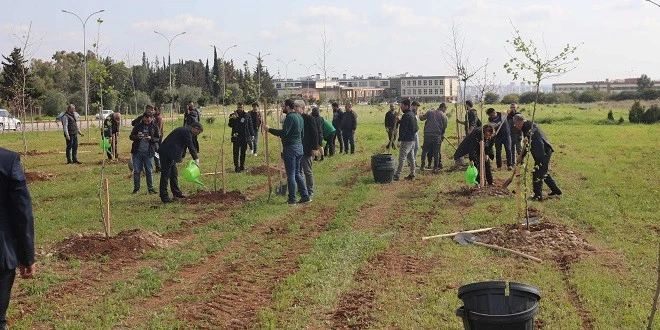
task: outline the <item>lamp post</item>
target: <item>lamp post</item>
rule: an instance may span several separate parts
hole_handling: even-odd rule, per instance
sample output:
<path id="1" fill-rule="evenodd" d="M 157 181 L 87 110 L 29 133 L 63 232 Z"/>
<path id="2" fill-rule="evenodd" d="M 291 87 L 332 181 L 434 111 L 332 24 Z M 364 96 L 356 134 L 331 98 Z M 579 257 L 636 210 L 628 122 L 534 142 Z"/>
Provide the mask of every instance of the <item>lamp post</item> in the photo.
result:
<path id="1" fill-rule="evenodd" d="M 171 45 L 175 38 L 186 33 L 185 31 L 178 34 L 172 37 L 171 39 L 164 35 L 164 34 L 157 31 L 153 32 L 159 35 L 160 35 L 166 39 L 168 43 L 168 57 L 169 79 L 169 94 L 171 99 L 170 106 L 170 112 L 172 125 L 172 129 L 174 128 L 173 105 L 172 83 L 171 60 Z"/>
<path id="2" fill-rule="evenodd" d="M 295 59 L 293 59 L 288 62 L 284 62 L 283 60 L 279 59 L 276 60 L 278 61 L 285 65 L 285 88 L 287 91 L 288 92 L 287 84 L 288 80 L 288 68 L 289 64 L 297 60 Z M 289 94 L 290 97 L 290 93 L 286 93 Z"/>
<path id="3" fill-rule="evenodd" d="M 309 76 L 309 71 L 312 66 L 315 66 L 315 64 L 312 64 L 308 66 L 306 66 L 301 63 L 298 64 L 306 69 L 307 76 L 306 74 L 307 82 L 307 88 L 308 94 L 307 92 L 307 97 L 309 100 L 309 88 L 310 88 L 309 84 L 310 74 Z"/>
<path id="4" fill-rule="evenodd" d="M 225 62 L 224 60 L 226 52 L 231 49 L 237 47 L 236 43 L 235 45 L 229 47 L 223 51 L 222 50 L 221 65 L 223 84 L 223 94 L 222 98 L 223 102 L 223 111 L 225 111 L 225 106 L 226 86 L 226 76 L 224 64 Z M 209 45 L 215 49 L 216 49 L 216 45 Z"/>
<path id="5" fill-rule="evenodd" d="M 260 52 L 259 51 L 258 55 L 255 55 L 251 53 L 246 53 L 256 58 L 258 62 L 257 64 L 258 82 L 258 98 L 256 99 L 260 100 L 261 86 L 261 63 L 264 57 L 271 55 L 270 53 L 266 54 L 262 56 Z"/>
<path id="6" fill-rule="evenodd" d="M 89 119 L 88 112 L 89 108 L 88 101 L 88 86 L 87 75 L 88 77 L 87 68 L 87 62 L 86 57 L 87 59 L 86 48 L 86 23 L 93 15 L 98 14 L 105 11 L 104 9 L 91 13 L 83 22 L 80 16 L 72 12 L 66 10 L 62 10 L 62 12 L 73 15 L 79 19 L 83 28 L 83 51 L 84 73 L 84 86 L 85 108 L 85 113 L 86 127 L 88 135 L 88 142 L 90 138 L 89 133 Z"/>

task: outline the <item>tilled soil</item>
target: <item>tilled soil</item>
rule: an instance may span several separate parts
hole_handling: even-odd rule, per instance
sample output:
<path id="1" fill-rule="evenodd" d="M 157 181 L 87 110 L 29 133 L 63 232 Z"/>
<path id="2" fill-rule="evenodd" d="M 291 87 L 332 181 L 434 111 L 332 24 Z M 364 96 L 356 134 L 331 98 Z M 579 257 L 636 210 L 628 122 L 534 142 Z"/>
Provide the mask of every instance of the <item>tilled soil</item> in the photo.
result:
<path id="1" fill-rule="evenodd" d="M 479 188 L 475 186 L 464 186 L 458 189 L 445 192 L 445 196 L 446 195 L 451 198 L 468 198 L 491 197 L 499 197 L 510 196 L 513 194 L 509 190 L 502 188 L 500 184 L 495 183 L 494 185 Z"/>
<path id="2" fill-rule="evenodd" d="M 58 152 L 56 151 L 44 151 L 30 150 L 26 152 L 20 152 L 21 155 L 28 156 L 35 156 L 44 155 L 55 154 Z"/>
<path id="3" fill-rule="evenodd" d="M 252 167 L 247 170 L 247 173 L 253 175 L 267 175 L 269 167 L 265 165 L 260 165 L 262 166 Z M 271 175 L 276 175 L 279 173 L 280 169 L 276 167 L 270 166 L 270 171 Z"/>
<path id="4" fill-rule="evenodd" d="M 242 192 L 238 190 L 234 190 L 226 193 L 209 191 L 201 191 L 195 194 L 191 195 L 184 199 L 185 203 L 190 204 L 219 203 L 230 204 L 241 204 L 248 200 L 246 196 Z"/>
<path id="5" fill-rule="evenodd" d="M 56 176 L 55 174 L 37 171 L 38 172 L 26 172 L 25 175 L 28 183 L 33 182 L 44 181 L 48 181 L 53 179 L 57 177 Z"/>
<path id="6" fill-rule="evenodd" d="M 107 238 L 101 233 L 89 233 L 77 234 L 66 239 L 59 243 L 55 246 L 56 254 L 61 258 L 66 260 L 71 259 L 91 260 L 106 255 L 112 259 L 135 259 L 142 253 L 148 250 L 159 248 L 164 248 L 178 243 L 177 241 L 163 238 L 160 234 L 153 232 L 149 232 L 139 229 L 121 231 L 118 235 Z"/>

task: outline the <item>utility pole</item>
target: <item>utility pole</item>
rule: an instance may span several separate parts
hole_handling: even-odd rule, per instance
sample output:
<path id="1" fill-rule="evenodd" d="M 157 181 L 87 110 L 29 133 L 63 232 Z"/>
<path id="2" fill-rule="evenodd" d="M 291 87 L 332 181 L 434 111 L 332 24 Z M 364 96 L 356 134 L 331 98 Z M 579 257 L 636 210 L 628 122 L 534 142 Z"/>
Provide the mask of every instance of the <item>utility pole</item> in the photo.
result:
<path id="1" fill-rule="evenodd" d="M 306 69 L 307 77 L 306 75 L 307 82 L 307 99 L 309 100 L 310 97 L 309 92 L 310 87 L 309 86 L 309 80 L 310 78 L 309 71 L 312 66 L 317 66 L 314 63 L 308 66 L 306 66 L 301 63 L 298 64 Z"/>
<path id="2" fill-rule="evenodd" d="M 279 59 L 276 60 L 278 61 L 285 65 L 285 88 L 287 91 L 288 96 L 290 97 L 290 93 L 288 93 L 289 90 L 287 86 L 288 78 L 288 68 L 289 64 L 295 61 L 296 61 L 296 59 L 292 59 L 292 60 L 288 62 L 284 62 L 283 60 Z"/>
<path id="3" fill-rule="evenodd" d="M 89 127 L 89 119 L 88 88 L 88 83 L 87 79 L 88 75 L 86 44 L 86 24 L 89 19 L 94 15 L 105 11 L 104 9 L 91 13 L 84 21 L 78 15 L 72 12 L 66 10 L 62 10 L 62 12 L 73 15 L 79 19 L 83 28 L 83 52 L 84 74 L 84 86 L 85 108 L 85 115 L 87 135 L 88 141 L 90 140 Z"/>
<path id="4" fill-rule="evenodd" d="M 172 125 L 172 129 L 174 128 L 173 105 L 172 81 L 171 60 L 171 45 L 175 38 L 186 33 L 185 31 L 178 34 L 171 38 L 171 39 L 164 35 L 164 34 L 157 31 L 153 32 L 162 36 L 167 40 L 168 44 L 168 57 L 169 79 L 169 93 L 171 101 L 170 104 L 170 112 Z"/>
<path id="5" fill-rule="evenodd" d="M 271 55 L 270 53 L 266 54 L 262 56 L 260 51 L 257 56 L 251 53 L 246 53 L 256 58 L 258 63 L 257 64 L 258 84 L 258 98 L 256 99 L 260 100 L 261 90 L 261 70 L 262 66 L 261 64 L 263 60 L 264 57 Z"/>

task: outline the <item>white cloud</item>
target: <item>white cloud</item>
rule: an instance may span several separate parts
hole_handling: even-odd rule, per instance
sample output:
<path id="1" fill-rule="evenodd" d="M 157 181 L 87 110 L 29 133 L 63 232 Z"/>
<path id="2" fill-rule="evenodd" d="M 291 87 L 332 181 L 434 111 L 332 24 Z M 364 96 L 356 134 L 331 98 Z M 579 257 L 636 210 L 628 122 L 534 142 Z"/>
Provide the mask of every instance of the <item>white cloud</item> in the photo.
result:
<path id="1" fill-rule="evenodd" d="M 269 30 L 262 30 L 260 33 L 261 36 L 266 39 L 276 39 L 277 37 L 277 36 L 273 31 Z"/>
<path id="2" fill-rule="evenodd" d="M 152 20 L 133 23 L 132 28 L 140 30 L 157 30 L 177 32 L 188 29 L 199 30 L 205 30 L 209 31 L 213 29 L 215 24 L 213 20 L 201 17 L 196 17 L 190 14 L 182 14 L 170 19 Z"/>
<path id="3" fill-rule="evenodd" d="M 563 16 L 566 12 L 564 8 L 558 5 L 542 4 L 534 4 L 536 5 L 531 5 L 520 8 L 508 8 L 509 15 L 514 21 L 518 20 L 529 21 L 540 21 L 552 18 L 558 18 Z"/>
<path id="4" fill-rule="evenodd" d="M 380 7 L 381 14 L 385 17 L 393 19 L 396 24 L 401 27 L 436 27 L 440 25 L 440 21 L 430 17 L 414 14 L 412 10 L 407 7 L 384 3 L 382 3 Z"/>
<path id="5" fill-rule="evenodd" d="M 345 33 L 345 39 L 350 42 L 360 42 L 365 41 L 368 39 L 368 35 L 363 32 L 349 31 Z"/>
<path id="6" fill-rule="evenodd" d="M 357 17 L 346 8 L 341 8 L 323 5 L 320 6 L 313 6 L 303 9 L 300 13 L 301 16 L 306 17 L 326 17 L 329 19 L 352 20 Z"/>
<path id="7" fill-rule="evenodd" d="M 616 0 L 604 3 L 600 3 L 593 5 L 593 8 L 597 10 L 607 11 L 612 10 L 616 11 L 621 10 L 627 10 L 641 8 L 642 2 L 635 0 L 636 1 L 630 0 Z"/>

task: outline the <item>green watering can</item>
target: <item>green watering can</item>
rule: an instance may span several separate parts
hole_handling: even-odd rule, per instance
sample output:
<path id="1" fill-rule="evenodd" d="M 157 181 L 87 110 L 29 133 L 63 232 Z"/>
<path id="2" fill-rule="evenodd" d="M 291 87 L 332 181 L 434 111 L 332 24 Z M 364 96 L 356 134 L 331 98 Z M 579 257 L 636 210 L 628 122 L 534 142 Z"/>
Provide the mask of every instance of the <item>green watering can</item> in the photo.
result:
<path id="1" fill-rule="evenodd" d="M 478 175 L 478 171 L 476 167 L 473 165 L 469 165 L 466 170 L 464 176 L 466 180 L 467 184 L 471 184 L 474 185 L 478 184 L 476 180 Z"/>
<path id="2" fill-rule="evenodd" d="M 108 137 L 104 137 L 103 139 L 99 141 L 99 146 L 100 146 L 102 150 L 109 152 L 111 151 L 111 143 L 109 138 Z"/>
<path id="3" fill-rule="evenodd" d="M 192 161 L 190 161 L 187 167 L 183 169 L 183 171 L 184 177 L 186 181 L 195 183 L 205 188 L 207 187 L 204 184 L 199 181 L 199 179 L 201 175 L 199 168 L 193 159 Z"/>

